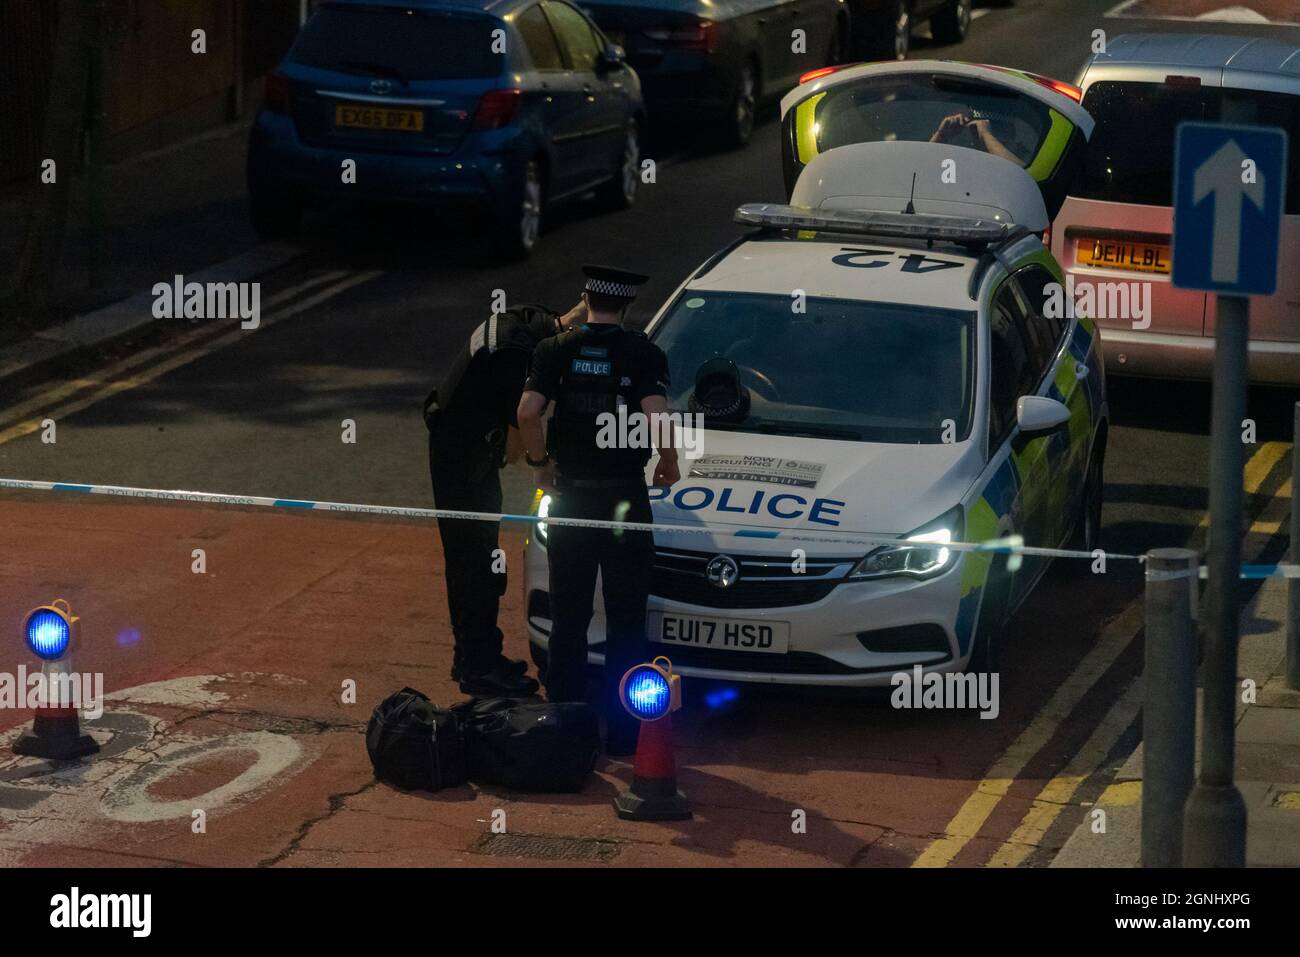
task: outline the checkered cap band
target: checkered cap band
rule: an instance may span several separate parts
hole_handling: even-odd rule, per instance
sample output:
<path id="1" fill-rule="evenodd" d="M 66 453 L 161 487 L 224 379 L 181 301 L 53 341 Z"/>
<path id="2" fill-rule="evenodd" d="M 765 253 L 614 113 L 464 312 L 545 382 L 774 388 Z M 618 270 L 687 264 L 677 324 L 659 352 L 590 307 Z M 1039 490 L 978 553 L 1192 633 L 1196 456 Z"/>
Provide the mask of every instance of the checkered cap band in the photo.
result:
<path id="1" fill-rule="evenodd" d="M 637 287 L 633 285 L 592 278 L 588 278 L 585 287 L 586 291 L 611 296 L 625 298 L 635 298 L 637 291 Z"/>

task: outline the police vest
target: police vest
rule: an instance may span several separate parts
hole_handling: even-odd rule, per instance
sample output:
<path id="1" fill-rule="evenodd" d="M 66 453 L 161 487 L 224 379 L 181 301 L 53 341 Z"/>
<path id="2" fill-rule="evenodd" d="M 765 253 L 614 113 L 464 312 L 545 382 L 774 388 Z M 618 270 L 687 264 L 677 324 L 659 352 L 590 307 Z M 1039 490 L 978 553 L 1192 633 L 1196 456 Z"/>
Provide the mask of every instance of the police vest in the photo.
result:
<path id="1" fill-rule="evenodd" d="M 639 404 L 632 399 L 638 378 L 645 374 L 648 341 L 642 333 L 611 326 L 598 327 L 587 326 L 561 334 L 555 345 L 563 365 L 548 434 L 548 448 L 564 477 L 574 479 L 641 478 L 651 454 L 651 448 L 630 448 L 620 441 L 607 448 L 597 442 L 607 415 L 617 422 L 620 405 L 626 408 L 625 416 L 640 412 Z M 617 439 L 625 438 L 614 429 Z"/>
<path id="2" fill-rule="evenodd" d="M 432 390 L 425 399 L 424 416 L 427 428 L 433 431 L 442 415 L 455 405 L 457 393 L 473 360 L 482 353 L 492 354 L 500 350 L 518 350 L 530 355 L 540 341 L 555 334 L 558 320 L 557 315 L 544 307 L 530 304 L 520 304 L 502 313 L 493 315 L 474 330 L 467 344 L 456 357 L 441 386 Z"/>

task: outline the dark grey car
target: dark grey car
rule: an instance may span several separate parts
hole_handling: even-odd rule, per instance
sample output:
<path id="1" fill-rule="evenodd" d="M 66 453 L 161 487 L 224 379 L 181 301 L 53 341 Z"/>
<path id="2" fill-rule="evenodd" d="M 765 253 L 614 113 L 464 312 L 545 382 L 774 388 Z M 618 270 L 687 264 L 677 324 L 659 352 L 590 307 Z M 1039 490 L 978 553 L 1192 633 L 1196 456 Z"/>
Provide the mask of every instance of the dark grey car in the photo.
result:
<path id="1" fill-rule="evenodd" d="M 852 33 L 851 0 L 600 0 L 582 5 L 610 39 L 625 48 L 628 60 L 641 78 L 650 119 L 702 118 L 730 145 L 741 146 L 749 140 L 757 106 L 793 87 L 803 73 L 849 59 Z"/>

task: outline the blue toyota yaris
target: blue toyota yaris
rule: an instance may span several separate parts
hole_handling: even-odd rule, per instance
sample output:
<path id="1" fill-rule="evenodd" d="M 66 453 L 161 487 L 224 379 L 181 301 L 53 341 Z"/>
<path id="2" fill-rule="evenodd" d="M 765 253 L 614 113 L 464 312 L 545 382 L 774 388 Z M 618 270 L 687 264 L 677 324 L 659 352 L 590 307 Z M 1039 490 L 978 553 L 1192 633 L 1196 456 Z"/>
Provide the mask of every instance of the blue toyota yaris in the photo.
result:
<path id="1" fill-rule="evenodd" d="M 616 209 L 632 205 L 638 188 L 643 107 L 639 80 L 622 53 L 577 8 L 561 0 L 335 0 L 319 4 L 280 66 L 266 78 L 264 103 L 252 126 L 248 162 L 248 182 L 252 217 L 259 234 L 269 238 L 292 234 L 306 205 L 336 200 L 413 203 L 453 217 L 485 216 L 504 253 L 525 256 L 536 244 L 544 210 L 563 200 L 596 191 L 601 201 Z"/>

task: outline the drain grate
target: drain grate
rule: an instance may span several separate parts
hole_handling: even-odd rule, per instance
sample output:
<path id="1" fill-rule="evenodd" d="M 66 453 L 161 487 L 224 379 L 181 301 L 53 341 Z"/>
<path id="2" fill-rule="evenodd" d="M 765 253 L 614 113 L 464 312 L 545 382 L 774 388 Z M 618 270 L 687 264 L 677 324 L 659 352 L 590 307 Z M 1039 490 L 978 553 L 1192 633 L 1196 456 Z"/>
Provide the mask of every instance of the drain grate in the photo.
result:
<path id="1" fill-rule="evenodd" d="M 506 834 L 488 833 L 479 837 L 470 848 L 470 852 L 489 856 L 520 857 L 550 860 L 608 862 L 618 855 L 621 848 L 619 842 L 599 839 L 586 839 L 524 834 Z"/>

